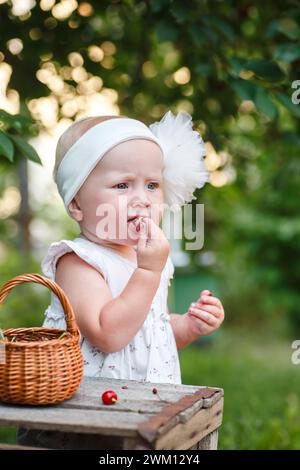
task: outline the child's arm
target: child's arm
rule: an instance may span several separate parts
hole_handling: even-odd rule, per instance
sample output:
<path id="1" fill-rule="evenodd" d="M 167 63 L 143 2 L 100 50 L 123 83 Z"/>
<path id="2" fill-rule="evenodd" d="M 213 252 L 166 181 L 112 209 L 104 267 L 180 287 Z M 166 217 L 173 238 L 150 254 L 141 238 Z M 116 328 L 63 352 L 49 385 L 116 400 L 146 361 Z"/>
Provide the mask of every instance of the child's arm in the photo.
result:
<path id="1" fill-rule="evenodd" d="M 225 315 L 224 309 L 219 299 L 210 295 L 210 291 L 202 291 L 200 298 L 194 303 L 192 303 L 188 311 L 184 314 L 170 314 L 170 319 L 176 342 L 177 348 L 181 349 L 196 340 L 198 337 L 210 334 L 220 327 L 224 319 Z"/>
<path id="2" fill-rule="evenodd" d="M 61 257 L 58 262 L 55 280 L 65 292 L 69 299 L 74 310 L 78 327 L 84 337 L 103 352 L 110 353 L 118 351 L 127 345 L 133 338 L 145 321 L 153 299 L 160 283 L 161 273 L 165 265 L 169 252 L 169 245 L 161 230 L 154 222 L 149 219 L 144 233 L 139 236 L 137 253 L 138 265 L 124 289 L 118 297 L 113 298 L 110 289 L 99 272 L 72 252 Z"/>
<path id="3" fill-rule="evenodd" d="M 141 268 L 136 269 L 122 292 L 118 297 L 114 298 L 107 284 L 98 271 L 93 268 L 74 253 L 68 253 L 60 258 L 58 262 L 55 280 L 66 293 L 74 310 L 79 330 L 90 342 L 104 352 L 109 353 L 118 351 L 128 344 L 143 324 L 149 311 L 154 296 L 159 286 L 161 273 L 151 271 Z"/>

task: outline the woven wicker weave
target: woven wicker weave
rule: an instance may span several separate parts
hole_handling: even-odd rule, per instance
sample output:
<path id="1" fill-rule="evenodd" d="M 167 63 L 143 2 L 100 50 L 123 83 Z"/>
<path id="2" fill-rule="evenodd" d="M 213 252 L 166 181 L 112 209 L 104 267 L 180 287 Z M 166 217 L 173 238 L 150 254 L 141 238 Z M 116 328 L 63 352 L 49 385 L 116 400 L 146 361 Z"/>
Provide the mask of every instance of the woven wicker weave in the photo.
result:
<path id="1" fill-rule="evenodd" d="M 17 285 L 28 282 L 34 282 L 50 288 L 59 299 L 64 310 L 67 326 L 66 330 L 42 328 L 21 328 L 4 330 L 5 341 L 0 340 L 0 349 L 4 350 L 5 360 L 0 358 L 0 402 L 37 405 L 58 403 L 68 399 L 75 393 L 81 383 L 83 372 L 83 360 L 79 343 L 80 338 L 73 310 L 70 303 L 63 290 L 53 281 L 39 274 L 31 273 L 17 276 L 6 283 L 0 291 L 0 305 L 9 293 Z"/>

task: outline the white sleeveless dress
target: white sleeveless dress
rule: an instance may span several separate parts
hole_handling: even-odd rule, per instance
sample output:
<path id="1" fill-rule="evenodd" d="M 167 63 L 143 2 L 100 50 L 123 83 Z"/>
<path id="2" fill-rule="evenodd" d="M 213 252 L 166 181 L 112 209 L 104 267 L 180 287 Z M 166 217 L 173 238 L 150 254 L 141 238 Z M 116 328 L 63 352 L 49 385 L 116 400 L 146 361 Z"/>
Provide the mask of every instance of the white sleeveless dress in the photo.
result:
<path id="1" fill-rule="evenodd" d="M 167 310 L 167 301 L 168 287 L 174 272 L 174 267 L 170 255 L 162 272 L 160 284 L 154 297 L 149 312 L 143 325 L 128 345 L 119 351 L 112 353 L 105 353 L 90 344 L 88 340 L 81 335 L 80 341 L 84 362 L 84 376 L 103 377 L 134 380 L 145 382 L 167 383 L 182 384 L 179 358 L 174 335 L 170 320 L 170 316 Z M 102 273 L 111 291 L 113 298 L 117 297 L 122 292 L 136 268 L 137 264 L 120 255 L 111 249 L 90 241 L 81 235 L 72 240 L 61 240 L 50 245 L 41 265 L 43 274 L 55 281 L 56 261 L 65 253 L 74 251 L 78 256 Z M 57 296 L 51 292 L 51 303 L 45 311 L 45 319 L 43 326 L 50 328 L 57 328 L 66 329 L 66 324 L 63 309 Z"/>

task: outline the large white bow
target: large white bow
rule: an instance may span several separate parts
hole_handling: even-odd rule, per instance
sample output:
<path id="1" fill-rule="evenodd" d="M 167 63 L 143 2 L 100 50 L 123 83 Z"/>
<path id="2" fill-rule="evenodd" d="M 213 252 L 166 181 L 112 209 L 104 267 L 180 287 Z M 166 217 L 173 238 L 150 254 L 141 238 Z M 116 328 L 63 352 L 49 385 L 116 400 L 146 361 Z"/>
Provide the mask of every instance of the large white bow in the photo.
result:
<path id="1" fill-rule="evenodd" d="M 178 113 L 176 116 L 169 110 L 160 121 L 152 123 L 149 128 L 159 140 L 163 148 L 165 166 L 163 171 L 165 199 L 167 204 L 175 210 L 186 203 L 197 198 L 194 194 L 195 189 L 203 187 L 206 182 L 209 182 L 209 174 L 204 163 L 205 145 L 199 133 L 193 130 L 192 125 L 192 118 L 190 114 L 183 111 Z"/>

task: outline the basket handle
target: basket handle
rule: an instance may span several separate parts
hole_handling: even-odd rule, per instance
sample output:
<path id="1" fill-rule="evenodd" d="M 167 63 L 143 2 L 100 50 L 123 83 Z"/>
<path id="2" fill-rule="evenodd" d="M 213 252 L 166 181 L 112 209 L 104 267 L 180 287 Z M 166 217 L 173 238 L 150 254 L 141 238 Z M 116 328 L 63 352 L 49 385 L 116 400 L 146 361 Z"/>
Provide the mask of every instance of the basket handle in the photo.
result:
<path id="1" fill-rule="evenodd" d="M 54 294 L 56 294 L 60 301 L 64 311 L 65 315 L 67 330 L 70 333 L 75 336 L 79 336 L 79 331 L 76 323 L 73 309 L 65 293 L 56 282 L 37 273 L 29 273 L 16 276 L 10 280 L 4 285 L 0 291 L 0 306 L 10 291 L 16 286 L 23 283 L 28 282 L 34 282 L 45 286 L 51 289 Z"/>

